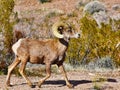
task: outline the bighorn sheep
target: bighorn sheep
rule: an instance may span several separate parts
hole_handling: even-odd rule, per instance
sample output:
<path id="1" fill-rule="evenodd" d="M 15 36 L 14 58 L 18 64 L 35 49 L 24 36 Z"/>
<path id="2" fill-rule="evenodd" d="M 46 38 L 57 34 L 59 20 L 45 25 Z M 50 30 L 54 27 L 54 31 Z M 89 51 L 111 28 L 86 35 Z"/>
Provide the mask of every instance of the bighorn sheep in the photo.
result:
<path id="1" fill-rule="evenodd" d="M 68 80 L 66 73 L 64 69 L 63 64 L 65 58 L 65 54 L 68 47 L 68 45 L 70 38 L 76 38 L 80 37 L 80 34 L 77 32 L 76 34 L 74 29 L 73 31 L 71 27 L 71 26 L 67 24 L 64 22 L 56 22 L 52 27 L 53 34 L 59 39 L 55 39 L 39 40 L 23 38 L 18 40 L 12 47 L 13 53 L 14 51 L 16 58 L 15 56 L 15 60 L 8 68 L 8 74 L 6 80 L 6 85 L 11 87 L 10 80 L 11 73 L 16 66 L 20 63 L 21 63 L 21 65 L 19 69 L 19 71 L 22 76 L 27 82 L 29 86 L 33 87 L 35 85 L 32 85 L 31 81 L 28 79 L 24 73 L 25 67 L 28 61 L 29 62 L 35 64 L 45 64 L 46 66 L 46 73 L 47 73 L 46 77 L 41 80 L 38 82 L 38 86 L 41 87 L 41 84 L 47 79 L 51 76 L 51 71 L 50 69 L 52 64 L 57 64 L 58 66 L 61 70 L 65 78 L 66 83 L 69 88 L 73 87 L 73 86 Z"/>

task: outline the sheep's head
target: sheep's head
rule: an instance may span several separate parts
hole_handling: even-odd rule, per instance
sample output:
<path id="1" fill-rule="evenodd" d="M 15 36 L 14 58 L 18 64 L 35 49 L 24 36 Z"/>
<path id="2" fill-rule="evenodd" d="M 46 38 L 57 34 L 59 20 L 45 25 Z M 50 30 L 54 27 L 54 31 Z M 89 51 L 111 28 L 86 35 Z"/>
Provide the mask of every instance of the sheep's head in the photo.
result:
<path id="1" fill-rule="evenodd" d="M 72 38 L 79 38 L 80 36 L 80 34 L 74 30 L 73 30 L 72 26 L 66 23 L 62 22 L 58 22 L 54 24 L 52 28 L 53 34 L 58 38 L 69 38 L 67 39 Z"/>

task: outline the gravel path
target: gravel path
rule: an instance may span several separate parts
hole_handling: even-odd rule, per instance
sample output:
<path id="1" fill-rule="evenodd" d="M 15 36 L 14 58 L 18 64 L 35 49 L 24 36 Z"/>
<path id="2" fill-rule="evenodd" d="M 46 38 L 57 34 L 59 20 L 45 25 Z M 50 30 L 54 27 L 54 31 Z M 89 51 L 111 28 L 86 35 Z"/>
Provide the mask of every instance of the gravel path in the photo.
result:
<path id="1" fill-rule="evenodd" d="M 71 71 L 67 73 L 71 83 L 74 85 L 74 88 L 72 89 L 67 88 L 67 86 L 65 86 L 65 81 L 63 80 L 64 78 L 59 74 L 52 74 L 52 76 L 43 84 L 41 88 L 39 88 L 36 86 L 35 88 L 31 88 L 27 85 L 25 81 L 22 77 L 18 77 L 14 75 L 12 75 L 11 82 L 13 85 L 13 87 L 7 87 L 6 89 L 5 84 L 6 75 L 1 75 L 0 78 L 0 90 L 96 90 L 94 89 L 92 88 L 95 87 L 95 86 L 102 89 L 99 90 L 120 90 L 120 76 L 112 76 L 110 75 L 112 74 L 108 74 L 111 76 L 106 75 L 107 74 L 103 75 L 97 74 L 96 73 L 84 72 L 80 71 L 80 72 Z M 35 76 L 33 77 L 29 77 L 31 81 L 35 84 L 37 84 L 37 83 L 42 77 Z M 99 89 L 95 89 L 97 90 Z M 94 82 L 95 81 L 97 82 Z"/>

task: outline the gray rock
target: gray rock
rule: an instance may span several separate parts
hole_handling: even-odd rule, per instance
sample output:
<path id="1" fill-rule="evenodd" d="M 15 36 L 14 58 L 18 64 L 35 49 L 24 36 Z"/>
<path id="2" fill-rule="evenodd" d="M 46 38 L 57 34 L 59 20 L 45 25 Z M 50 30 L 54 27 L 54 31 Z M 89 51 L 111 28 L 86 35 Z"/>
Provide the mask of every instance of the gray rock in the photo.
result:
<path id="1" fill-rule="evenodd" d="M 93 17 L 97 23 L 99 28 L 103 27 L 101 25 L 101 23 L 108 24 L 109 24 L 110 19 L 106 12 L 102 11 L 98 12 L 97 12 L 93 14 Z"/>
<path id="2" fill-rule="evenodd" d="M 116 20 L 116 21 L 120 20 L 120 13 L 116 14 L 110 15 L 110 17 L 112 20 Z"/>
<path id="3" fill-rule="evenodd" d="M 120 4 L 116 4 L 112 6 L 112 9 L 115 10 L 120 10 Z"/>
<path id="4" fill-rule="evenodd" d="M 91 14 L 95 13 L 96 12 L 102 11 L 106 11 L 106 9 L 103 3 L 102 3 L 98 1 L 93 1 L 91 2 L 86 5 L 85 6 L 83 11 L 86 12 L 87 12 Z"/>
<path id="5" fill-rule="evenodd" d="M 110 16 L 110 17 L 112 21 L 112 22 L 111 26 L 113 31 L 118 31 L 116 30 L 120 29 L 120 25 L 115 23 L 116 21 L 120 21 L 120 13 L 117 14 L 111 15 Z"/>

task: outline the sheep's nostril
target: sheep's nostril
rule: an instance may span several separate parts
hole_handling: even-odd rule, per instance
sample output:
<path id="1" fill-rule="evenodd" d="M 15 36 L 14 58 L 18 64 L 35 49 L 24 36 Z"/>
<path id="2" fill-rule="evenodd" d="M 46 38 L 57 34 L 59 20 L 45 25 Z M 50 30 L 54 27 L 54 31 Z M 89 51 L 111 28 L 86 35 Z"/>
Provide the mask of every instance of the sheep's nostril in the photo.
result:
<path id="1" fill-rule="evenodd" d="M 80 34 L 78 34 L 78 37 L 80 37 Z"/>

